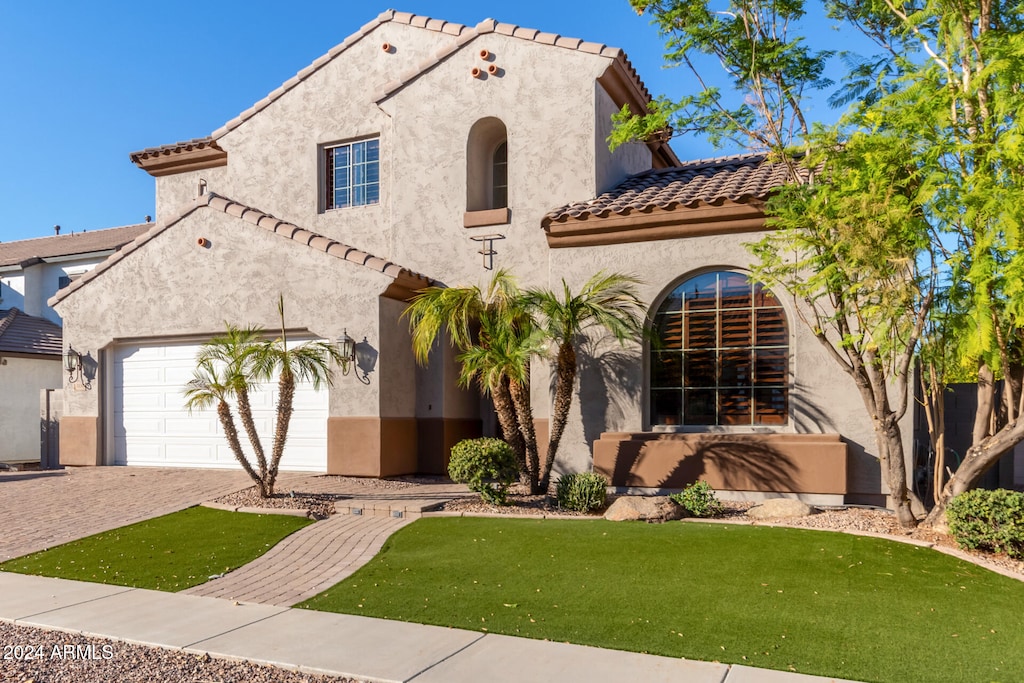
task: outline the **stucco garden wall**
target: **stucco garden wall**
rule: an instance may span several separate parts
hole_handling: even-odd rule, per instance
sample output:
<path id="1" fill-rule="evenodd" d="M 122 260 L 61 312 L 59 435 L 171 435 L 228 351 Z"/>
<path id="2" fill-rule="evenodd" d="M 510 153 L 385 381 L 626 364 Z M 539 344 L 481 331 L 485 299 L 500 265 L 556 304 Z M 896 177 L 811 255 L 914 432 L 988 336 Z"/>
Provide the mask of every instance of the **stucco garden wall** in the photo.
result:
<path id="1" fill-rule="evenodd" d="M 0 360 L 0 436 L 0 462 L 38 460 L 40 456 L 40 418 L 39 401 L 40 389 L 60 388 L 62 381 L 62 364 L 60 358 L 43 359 L 3 356 Z"/>

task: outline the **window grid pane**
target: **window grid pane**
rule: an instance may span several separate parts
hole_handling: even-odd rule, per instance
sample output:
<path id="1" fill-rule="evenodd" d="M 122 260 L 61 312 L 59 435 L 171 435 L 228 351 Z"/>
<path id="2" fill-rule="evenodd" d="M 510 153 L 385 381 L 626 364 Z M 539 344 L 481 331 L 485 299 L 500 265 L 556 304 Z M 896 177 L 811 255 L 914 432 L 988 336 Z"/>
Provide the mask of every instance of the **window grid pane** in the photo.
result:
<path id="1" fill-rule="evenodd" d="M 774 295 L 758 283 L 751 284 L 742 274 L 727 272 L 704 273 L 685 281 L 669 294 L 654 316 L 654 330 L 658 338 L 651 346 L 651 419 L 653 424 L 716 425 L 782 425 L 788 420 L 788 329 L 783 309 Z"/>
<path id="2" fill-rule="evenodd" d="M 374 139 L 327 148 L 327 209 L 374 204 L 379 203 L 379 140 Z"/>

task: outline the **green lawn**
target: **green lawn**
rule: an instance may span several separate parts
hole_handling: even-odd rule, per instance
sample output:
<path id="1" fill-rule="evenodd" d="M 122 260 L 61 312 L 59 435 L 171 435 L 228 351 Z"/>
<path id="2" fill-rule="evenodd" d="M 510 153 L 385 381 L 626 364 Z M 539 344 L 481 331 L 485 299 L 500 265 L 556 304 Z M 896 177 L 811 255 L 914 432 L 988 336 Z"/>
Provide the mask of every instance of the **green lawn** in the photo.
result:
<path id="1" fill-rule="evenodd" d="M 13 572 L 176 592 L 205 582 L 212 576 L 232 570 L 257 558 L 287 536 L 310 523 L 307 519 L 290 516 L 241 513 L 196 507 L 88 537 L 0 564 L 0 570 Z"/>
<path id="2" fill-rule="evenodd" d="M 649 524 L 579 521 L 434 518 L 421 520 L 396 532 L 373 561 L 343 582 L 301 605 L 306 608 L 365 615 L 710 661 L 718 661 L 871 681 L 1024 681 L 1024 584 L 930 550 L 879 539 L 808 530 L 689 523 Z"/>

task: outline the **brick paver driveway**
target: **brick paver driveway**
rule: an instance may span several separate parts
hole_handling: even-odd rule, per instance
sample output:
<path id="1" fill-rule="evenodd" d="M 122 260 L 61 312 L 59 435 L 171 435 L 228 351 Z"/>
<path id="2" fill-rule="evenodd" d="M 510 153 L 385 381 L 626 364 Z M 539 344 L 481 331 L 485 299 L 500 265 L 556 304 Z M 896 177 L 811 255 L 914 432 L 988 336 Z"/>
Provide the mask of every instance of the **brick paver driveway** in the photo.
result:
<path id="1" fill-rule="evenodd" d="M 42 472 L 0 472 L 0 562 L 86 536 L 176 511 L 248 486 L 252 482 L 242 470 L 184 469 L 129 467 L 91 467 Z"/>

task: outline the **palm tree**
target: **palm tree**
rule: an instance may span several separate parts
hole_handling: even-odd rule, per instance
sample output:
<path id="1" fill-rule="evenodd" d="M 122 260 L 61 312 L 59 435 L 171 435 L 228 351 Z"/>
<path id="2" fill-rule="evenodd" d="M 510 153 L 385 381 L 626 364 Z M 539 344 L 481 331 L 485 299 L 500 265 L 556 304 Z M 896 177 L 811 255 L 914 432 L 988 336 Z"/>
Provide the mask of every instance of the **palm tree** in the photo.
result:
<path id="1" fill-rule="evenodd" d="M 215 366 L 221 366 L 232 393 L 237 402 L 239 416 L 255 455 L 262 497 L 270 495 L 262 489 L 267 476 L 267 462 L 262 444 L 256 429 L 249 398 L 253 380 L 250 376 L 249 367 L 254 354 L 264 337 L 262 330 L 253 326 L 241 328 L 226 323 L 226 332 L 213 338 L 201 347 L 196 362 L 201 365 L 211 363 Z"/>
<path id="2" fill-rule="evenodd" d="M 527 319 L 511 326 L 500 317 L 484 315 L 480 320 L 479 338 L 488 340 L 486 345 L 480 344 L 471 347 L 457 357 L 461 364 L 460 384 L 467 387 L 476 379 L 484 392 L 491 392 L 497 411 L 515 419 L 513 424 L 502 423 L 503 432 L 515 434 L 522 440 L 523 455 L 518 464 L 533 494 L 545 492 L 547 487 L 541 489 L 541 475 L 537 442 L 530 399 L 529 368 L 530 358 L 543 350 L 544 336 Z"/>
<path id="3" fill-rule="evenodd" d="M 250 379 L 255 382 L 269 382 L 276 374 L 278 378 L 278 399 L 276 409 L 275 430 L 271 454 L 263 480 L 267 490 L 267 496 L 272 496 L 280 462 L 282 458 L 292 414 L 296 382 L 311 382 L 315 391 L 334 382 L 330 367 L 331 361 L 339 362 L 343 360 L 337 346 L 325 341 L 310 341 L 289 349 L 285 321 L 283 296 L 279 296 L 278 307 L 281 324 L 281 335 L 275 339 L 258 344 L 252 349 L 248 359 Z"/>
<path id="4" fill-rule="evenodd" d="M 228 324 L 226 333 L 212 339 L 201 347 L 194 376 L 185 389 L 186 407 L 191 411 L 217 405 L 218 414 L 231 450 L 248 475 L 255 481 L 262 497 L 272 497 L 288 433 L 297 382 L 311 382 L 316 390 L 333 382 L 330 361 L 341 361 L 340 351 L 331 343 L 320 341 L 308 342 L 289 348 L 285 323 L 283 297 L 279 297 L 278 307 L 281 323 L 281 336 L 266 341 L 264 332 L 258 327 L 239 328 Z M 276 375 L 278 382 L 278 394 L 274 439 L 268 460 L 252 416 L 249 394 L 262 383 L 271 381 Z M 231 398 L 237 401 L 240 415 L 257 460 L 257 468 L 253 467 L 242 450 L 230 405 Z"/>
<path id="5" fill-rule="evenodd" d="M 478 355 L 475 360 L 482 390 L 491 395 L 505 441 L 513 448 L 521 474 L 529 474 L 526 441 L 521 429 L 509 377 L 503 372 L 486 372 L 486 352 L 496 331 L 510 328 L 519 329 L 530 325 L 529 317 L 522 307 L 521 293 L 511 275 L 506 270 L 498 270 L 485 291 L 476 286 L 456 288 L 433 286 L 420 291 L 412 300 L 403 314 L 409 321 L 414 353 L 419 364 L 425 364 L 442 330 L 447 331 L 452 346 L 464 354 L 474 351 Z"/>
<path id="6" fill-rule="evenodd" d="M 540 489 L 546 491 L 550 481 L 550 473 L 568 418 L 577 371 L 576 342 L 587 329 L 597 326 L 604 329 L 622 343 L 642 336 L 645 310 L 636 293 L 636 287 L 641 281 L 631 276 L 599 272 L 586 283 L 578 294 L 573 295 L 568 285 L 563 279 L 561 298 L 550 290 L 530 289 L 524 295 L 528 309 L 539 314 L 541 327 L 550 341 L 556 346 L 556 379 L 549 442 L 540 483 Z"/>
<path id="7" fill-rule="evenodd" d="M 263 495 L 262 479 L 253 468 L 242 449 L 229 401 L 235 395 L 236 383 L 227 365 L 217 363 L 211 359 L 201 359 L 197 363 L 193 378 L 188 383 L 185 390 L 186 406 L 190 414 L 195 410 L 202 410 L 216 404 L 218 415 L 231 451 L 248 475 L 258 484 Z"/>

